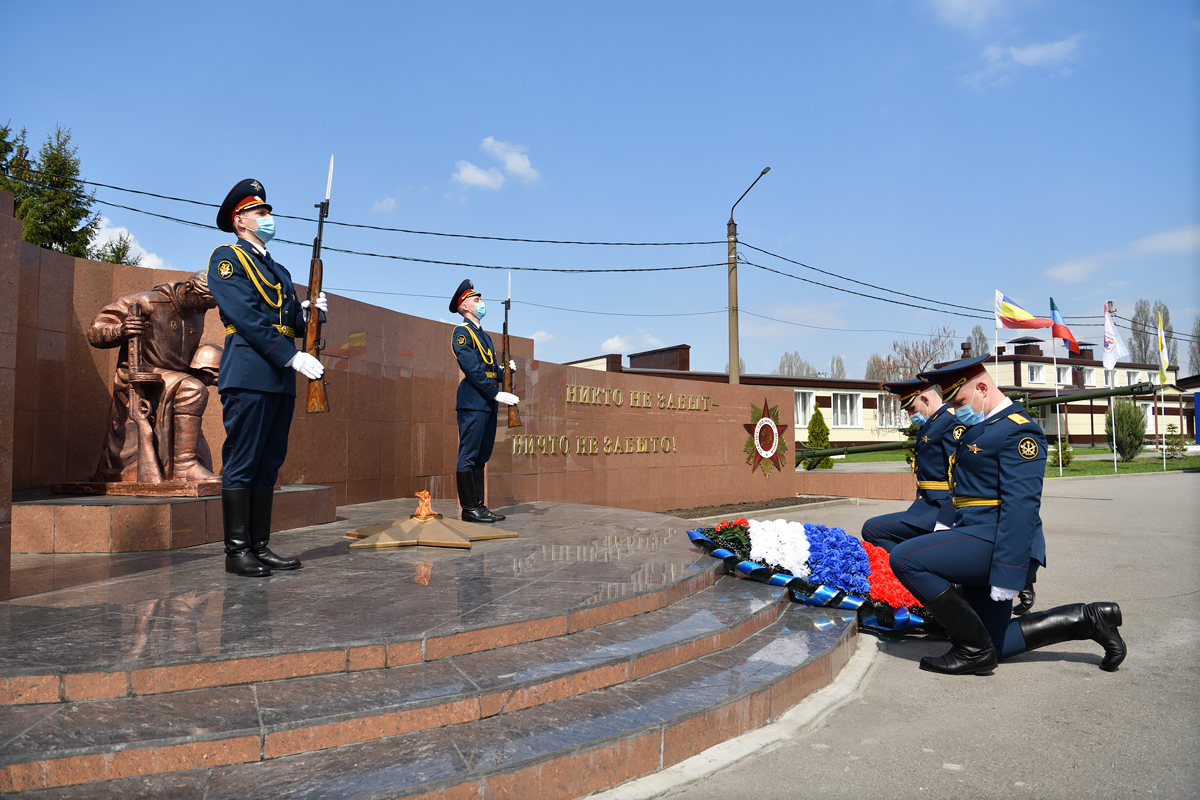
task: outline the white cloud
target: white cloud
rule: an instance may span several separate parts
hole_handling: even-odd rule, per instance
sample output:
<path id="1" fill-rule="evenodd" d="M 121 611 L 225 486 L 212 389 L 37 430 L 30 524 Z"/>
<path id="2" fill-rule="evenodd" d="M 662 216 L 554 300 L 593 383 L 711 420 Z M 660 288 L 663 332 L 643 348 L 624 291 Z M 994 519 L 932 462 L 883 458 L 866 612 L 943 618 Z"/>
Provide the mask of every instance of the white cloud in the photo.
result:
<path id="1" fill-rule="evenodd" d="M 503 170 L 510 175 L 517 177 L 527 183 L 534 183 L 540 178 L 539 174 L 531 165 L 529 158 L 526 154 L 526 147 L 508 142 L 499 142 L 490 136 L 482 141 L 481 148 L 501 162 Z"/>
<path id="2" fill-rule="evenodd" d="M 1051 267 L 1043 273 L 1045 277 L 1067 283 L 1080 282 L 1089 279 L 1096 270 L 1110 262 L 1142 256 L 1168 255 L 1184 253 L 1200 252 L 1200 224 L 1192 224 L 1174 230 L 1156 233 L 1133 242 L 1124 250 L 1095 254 L 1065 262 Z"/>
<path id="3" fill-rule="evenodd" d="M 1003 15 L 1012 3 L 1005 0 L 926 0 L 926 4 L 931 8 L 939 19 L 948 24 L 974 33 L 995 19 Z"/>
<path id="4" fill-rule="evenodd" d="M 468 187 L 473 186 L 494 190 L 501 188 L 505 182 L 505 177 L 495 166 L 485 170 L 464 160 L 458 160 L 456 164 L 457 170 L 452 177 L 453 181 Z"/>
<path id="5" fill-rule="evenodd" d="M 101 225 L 96 237 L 93 241 L 92 246 L 98 248 L 123 236 L 131 236 L 132 240 L 130 255 L 135 256 L 141 256 L 140 266 L 145 268 L 154 269 L 164 268 L 164 262 L 162 258 L 155 254 L 145 250 L 127 228 L 113 226 L 109 219 L 101 216 Z"/>
<path id="6" fill-rule="evenodd" d="M 543 344 L 555 339 L 554 336 L 543 330 L 540 330 L 533 333 L 531 337 L 536 344 Z"/>
<path id="7" fill-rule="evenodd" d="M 398 206 L 397 202 L 394 198 L 388 197 L 381 200 L 377 200 L 373 205 L 373 212 L 392 213 Z"/>
<path id="8" fill-rule="evenodd" d="M 1019 68 L 1038 68 L 1054 70 L 1059 75 L 1069 75 L 1073 71 L 1068 65 L 1080 57 L 1083 34 L 1077 34 L 1062 40 L 1031 44 L 1021 47 L 994 45 L 989 46 L 982 51 L 981 58 L 986 64 L 983 68 L 964 76 L 963 82 L 976 89 L 1007 83 Z"/>
<path id="9" fill-rule="evenodd" d="M 601 345 L 601 352 L 606 353 L 623 353 L 633 350 L 635 346 L 639 351 L 657 349 L 665 346 L 662 341 L 642 329 L 638 328 L 634 334 L 622 335 L 615 335 L 604 341 Z"/>

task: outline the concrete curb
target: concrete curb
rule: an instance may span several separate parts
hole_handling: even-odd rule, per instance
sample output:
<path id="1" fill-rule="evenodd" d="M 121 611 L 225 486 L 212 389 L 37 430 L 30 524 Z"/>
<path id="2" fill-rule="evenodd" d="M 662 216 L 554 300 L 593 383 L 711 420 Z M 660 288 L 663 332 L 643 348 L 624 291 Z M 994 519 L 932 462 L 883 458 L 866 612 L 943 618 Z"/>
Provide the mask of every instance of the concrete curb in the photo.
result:
<path id="1" fill-rule="evenodd" d="M 832 506 L 845 505 L 859 505 L 859 498 L 839 498 L 837 499 L 793 506 L 787 506 L 748 512 L 742 518 L 759 518 L 763 515 L 769 515 L 790 512 L 805 509 L 814 509 Z M 690 519 L 690 522 L 702 523 L 715 522 L 730 519 L 730 515 L 719 515 Z"/>
<path id="2" fill-rule="evenodd" d="M 667 769 L 602 792 L 588 795 L 589 800 L 649 800 L 683 792 L 690 786 L 744 759 L 774 750 L 786 742 L 810 732 L 832 713 L 861 695 L 863 686 L 877 660 L 880 643 L 876 639 L 860 635 L 855 653 L 830 684 L 806 698 L 785 713 L 775 722 L 714 746 Z"/>
<path id="3" fill-rule="evenodd" d="M 1198 470 L 1169 470 L 1165 471 L 1159 471 L 1132 473 L 1105 475 L 1065 476 L 1060 478 L 1055 476 L 1046 476 L 1046 481 L 1080 481 L 1114 479 L 1144 476 L 1159 476 L 1177 474 L 1196 474 Z"/>

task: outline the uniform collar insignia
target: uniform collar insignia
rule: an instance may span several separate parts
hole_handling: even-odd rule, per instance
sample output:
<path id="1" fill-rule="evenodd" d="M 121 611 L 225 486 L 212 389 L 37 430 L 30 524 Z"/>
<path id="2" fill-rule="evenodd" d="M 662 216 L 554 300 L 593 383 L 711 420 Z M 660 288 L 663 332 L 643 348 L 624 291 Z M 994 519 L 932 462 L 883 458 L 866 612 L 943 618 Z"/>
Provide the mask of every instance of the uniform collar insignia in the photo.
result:
<path id="1" fill-rule="evenodd" d="M 923 436 L 922 438 L 922 442 L 927 443 L 931 440 L 928 436 Z"/>
<path id="2" fill-rule="evenodd" d="M 978 454 L 983 450 L 978 445 L 971 443 L 973 444 L 968 445 L 968 450 L 973 454 Z"/>

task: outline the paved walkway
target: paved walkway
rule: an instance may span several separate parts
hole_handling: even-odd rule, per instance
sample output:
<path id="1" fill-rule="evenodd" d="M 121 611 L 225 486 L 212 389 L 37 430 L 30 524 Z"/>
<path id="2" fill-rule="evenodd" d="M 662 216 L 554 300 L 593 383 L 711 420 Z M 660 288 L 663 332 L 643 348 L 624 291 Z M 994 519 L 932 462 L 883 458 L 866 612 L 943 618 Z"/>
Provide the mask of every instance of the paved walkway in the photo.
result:
<path id="1" fill-rule="evenodd" d="M 919 671 L 916 662 L 923 656 L 943 652 L 946 643 L 918 638 L 885 644 L 854 699 L 773 750 L 755 755 L 696 784 L 679 786 L 658 796 L 683 796 L 690 800 L 826 800 L 830 798 L 1191 798 L 1200 795 L 1200 553 L 1200 475 L 1178 472 L 1058 481 L 1047 485 L 1042 508 L 1051 566 L 1039 576 L 1037 609 L 1078 601 L 1115 600 L 1121 604 L 1129 656 L 1116 674 L 1099 671 L 1100 648 L 1092 642 L 1065 643 L 1005 661 L 990 677 L 945 677 Z M 813 514 L 791 513 L 788 518 L 839 525 L 856 532 L 867 517 L 903 508 L 903 502 L 862 500 L 862 505 L 826 507 Z"/>

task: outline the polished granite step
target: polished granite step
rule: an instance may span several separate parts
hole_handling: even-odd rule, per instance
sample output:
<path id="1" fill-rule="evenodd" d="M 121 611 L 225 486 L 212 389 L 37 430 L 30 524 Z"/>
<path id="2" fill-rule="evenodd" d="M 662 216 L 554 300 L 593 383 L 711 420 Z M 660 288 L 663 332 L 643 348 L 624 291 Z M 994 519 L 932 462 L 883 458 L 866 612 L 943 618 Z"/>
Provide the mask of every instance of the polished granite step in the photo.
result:
<path id="1" fill-rule="evenodd" d="M 664 608 L 713 584 L 722 564 L 699 553 L 687 542 L 685 521 L 657 514 L 556 503 L 534 503 L 511 508 L 505 525 L 521 538 L 479 543 L 470 551 L 406 548 L 394 551 L 349 551 L 344 531 L 406 516 L 416 501 L 388 501 L 340 508 L 338 522 L 276 535 L 271 546 L 303 559 L 305 568 L 254 581 L 225 574 L 220 545 L 204 545 L 158 569 L 0 603 L 0 706 L 121 698 L 413 664 L 560 636 Z M 453 503 L 437 501 L 434 508 L 451 514 Z"/>
<path id="2" fill-rule="evenodd" d="M 786 604 L 775 621 L 737 643 L 658 672 L 617 685 L 488 718 L 251 763 L 239 763 L 27 792 L 27 798 L 202 798 L 213 800 L 287 797 L 317 800 L 375 800 L 398 797 L 463 798 L 524 797 L 552 800 L 576 798 L 664 768 L 776 718 L 802 698 L 827 684 L 848 660 L 857 639 L 854 618 L 849 613 Z"/>
<path id="3" fill-rule="evenodd" d="M 635 680 L 732 647 L 775 621 L 788 606 L 784 589 L 725 576 L 714 585 L 663 609 L 554 638 L 397 667 L 99 701 L 0 707 L 0 788 L 66 782 L 97 771 L 106 776 L 191 768 L 195 765 L 271 759 L 507 714 Z"/>

